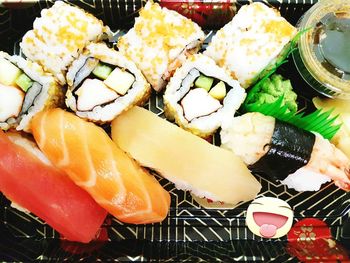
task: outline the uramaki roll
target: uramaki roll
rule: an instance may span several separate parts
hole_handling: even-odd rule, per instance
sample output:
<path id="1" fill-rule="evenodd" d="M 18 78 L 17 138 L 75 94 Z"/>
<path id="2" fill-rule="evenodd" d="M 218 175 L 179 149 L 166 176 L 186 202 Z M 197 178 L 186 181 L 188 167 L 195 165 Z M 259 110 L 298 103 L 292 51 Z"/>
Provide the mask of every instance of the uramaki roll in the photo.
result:
<path id="1" fill-rule="evenodd" d="M 239 85 L 238 81 L 234 80 L 224 69 L 217 66 L 215 62 L 210 58 L 201 54 L 197 54 L 188 58 L 181 67 L 177 69 L 166 88 L 164 96 L 165 114 L 168 119 L 173 120 L 181 127 L 193 133 L 202 137 L 206 137 L 212 134 L 226 121 L 230 121 L 233 117 L 236 111 L 244 101 L 246 94 L 244 89 Z"/>
<path id="2" fill-rule="evenodd" d="M 174 11 L 165 8 L 161 8 L 158 4 L 148 1 L 144 8 L 140 12 L 140 16 L 136 18 L 134 27 L 128 31 L 128 33 L 121 37 L 118 43 L 118 47 L 121 52 L 133 60 L 143 73 L 148 81 L 157 92 L 163 89 L 177 67 L 181 65 L 188 55 L 196 53 L 200 48 L 205 36 L 202 30 L 196 23 Z"/>
<path id="3" fill-rule="evenodd" d="M 66 105 L 75 112 L 79 117 L 100 123 L 110 122 L 119 114 L 124 111 L 135 105 L 141 105 L 147 101 L 151 93 L 151 87 L 141 72 L 132 61 L 123 56 L 120 52 L 109 48 L 103 43 L 92 43 L 87 46 L 85 50 L 71 66 L 68 71 L 67 76 L 68 89 L 66 96 Z"/>
<path id="4" fill-rule="evenodd" d="M 39 112 L 45 109 L 62 106 L 64 103 L 64 96 L 65 90 L 59 86 L 52 76 L 43 72 L 42 68 L 36 63 L 26 60 L 19 56 L 11 56 L 4 52 L 0 52 L 0 128 L 5 130 L 13 128 L 30 132 L 30 123 L 32 118 Z"/>
<path id="5" fill-rule="evenodd" d="M 103 39 L 111 37 L 112 33 L 108 27 L 103 25 L 103 22 L 92 15 L 77 7 L 65 3 L 61 1 L 56 1 L 52 8 L 41 10 L 41 17 L 36 19 L 33 25 L 33 29 L 27 32 L 24 36 L 20 45 L 25 56 L 31 60 L 37 62 L 43 67 L 45 71 L 51 72 L 61 85 L 66 84 L 65 76 L 68 66 L 73 62 L 88 43 L 93 42 L 97 42 Z"/>
<path id="6" fill-rule="evenodd" d="M 244 5 L 234 17 L 231 21 L 218 31 L 209 44 L 204 54 L 212 58 L 217 62 L 219 66 L 226 67 L 232 76 L 236 78 L 244 88 L 250 87 L 262 74 L 263 71 L 274 66 L 284 52 L 287 45 L 297 32 L 295 28 L 274 9 L 270 8 L 264 4 L 256 2 L 249 5 Z"/>

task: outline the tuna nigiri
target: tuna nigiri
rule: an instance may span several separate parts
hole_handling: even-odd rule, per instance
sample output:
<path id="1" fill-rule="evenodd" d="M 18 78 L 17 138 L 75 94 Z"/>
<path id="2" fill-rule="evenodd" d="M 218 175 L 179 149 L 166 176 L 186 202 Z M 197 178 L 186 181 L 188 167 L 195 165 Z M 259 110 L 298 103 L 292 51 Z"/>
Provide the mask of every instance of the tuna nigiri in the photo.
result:
<path id="1" fill-rule="evenodd" d="M 170 204 L 170 194 L 164 190 L 156 179 L 123 152 L 109 137 L 103 129 L 61 109 L 55 109 L 41 113 L 33 119 L 32 127 L 34 137 L 40 148 L 56 166 L 65 171 L 74 182 L 88 192 L 98 203 L 119 220 L 128 223 L 140 224 L 160 222 L 167 216 Z"/>
<path id="2" fill-rule="evenodd" d="M 107 212 L 102 208 L 83 190 L 74 184 L 64 173 L 53 166 L 45 156 L 37 147 L 34 142 L 22 137 L 18 134 L 10 133 L 6 135 L 0 129 L 0 190 L 8 199 L 35 214 L 60 233 L 68 240 L 87 243 L 93 239 L 98 231 L 106 216 Z"/>
<path id="3" fill-rule="evenodd" d="M 231 150 L 240 157 L 249 167 L 254 172 L 261 173 L 288 186 L 298 191 L 315 191 L 319 190 L 322 184 L 333 180 L 338 187 L 346 191 L 350 191 L 350 161 L 344 153 L 319 134 L 305 131 L 287 123 L 276 120 L 272 117 L 264 115 L 255 111 L 254 113 L 248 113 L 232 119 L 230 125 L 222 128 L 221 135 L 222 147 Z"/>

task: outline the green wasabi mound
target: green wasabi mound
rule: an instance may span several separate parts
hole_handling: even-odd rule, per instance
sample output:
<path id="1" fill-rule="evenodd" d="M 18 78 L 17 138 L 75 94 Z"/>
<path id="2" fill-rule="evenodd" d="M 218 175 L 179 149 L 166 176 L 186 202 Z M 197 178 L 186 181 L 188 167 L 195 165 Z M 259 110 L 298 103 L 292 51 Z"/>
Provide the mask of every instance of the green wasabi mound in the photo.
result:
<path id="1" fill-rule="evenodd" d="M 309 114 L 305 114 L 305 112 L 297 112 L 296 95 L 291 88 L 290 80 L 285 80 L 279 75 L 276 74 L 269 77 L 266 77 L 253 87 L 248 94 L 246 99 L 243 105 L 242 110 L 246 112 L 259 112 L 265 115 L 274 117 L 279 120 L 290 124 L 307 131 L 316 132 L 323 136 L 326 139 L 330 140 L 337 133 L 341 126 L 337 120 L 338 116 L 332 116 L 332 110 L 326 111 L 322 109 L 319 109 Z"/>
<path id="2" fill-rule="evenodd" d="M 323 109 L 319 109 L 311 113 L 306 115 L 305 112 L 297 112 L 297 104 L 296 100 L 297 96 L 292 89 L 291 82 L 288 80 L 283 79 L 283 77 L 277 74 L 272 74 L 261 79 L 248 93 L 247 97 L 241 109 L 246 112 L 259 112 L 265 115 L 273 117 L 281 121 L 283 121 L 302 129 L 312 132 L 317 132 L 325 138 L 330 140 L 337 133 L 341 126 L 337 121 L 338 116 L 331 116 L 332 110 L 324 111 Z"/>
<path id="3" fill-rule="evenodd" d="M 296 102 L 297 94 L 293 90 L 290 80 L 284 79 L 281 75 L 277 74 L 273 74 L 273 75 L 265 79 L 257 84 L 248 94 L 246 102 L 248 104 L 255 104 L 258 106 L 260 105 L 273 103 L 281 97 L 283 97 L 282 105 L 286 105 L 289 112 L 296 112 L 298 107 Z"/>

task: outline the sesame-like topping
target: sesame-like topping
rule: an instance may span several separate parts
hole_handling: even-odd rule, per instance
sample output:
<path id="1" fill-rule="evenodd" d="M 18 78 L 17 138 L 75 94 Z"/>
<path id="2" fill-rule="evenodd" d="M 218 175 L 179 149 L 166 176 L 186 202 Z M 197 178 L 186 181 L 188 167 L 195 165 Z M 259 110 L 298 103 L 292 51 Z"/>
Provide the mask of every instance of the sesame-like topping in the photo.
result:
<path id="1" fill-rule="evenodd" d="M 145 6 L 140 12 L 140 16 L 136 18 L 134 27 L 126 34 L 119 39 L 118 43 L 118 47 L 121 52 L 132 59 L 141 70 L 152 86 L 156 89 L 161 78 L 168 74 L 171 70 L 172 65 L 181 65 L 179 58 L 181 55 L 186 53 L 186 48 L 189 44 L 197 42 L 200 43 L 204 40 L 204 34 L 200 27 L 192 21 L 174 11 L 162 8 L 156 3 L 148 1 Z"/>
<path id="2" fill-rule="evenodd" d="M 294 35 L 295 29 L 293 26 L 286 21 L 284 20 L 270 20 L 272 21 L 268 21 L 264 22 L 263 26 L 265 30 L 266 33 L 271 33 L 275 35 L 277 39 L 278 38 L 281 38 L 290 37 Z"/>
<path id="3" fill-rule="evenodd" d="M 275 9 L 271 8 L 260 2 L 256 2 L 242 7 L 232 20 L 214 35 L 204 54 L 214 59 L 219 65 L 224 67 L 237 77 L 242 86 L 247 87 L 256 79 L 256 75 L 263 71 L 269 64 L 273 62 L 289 41 L 293 38 L 297 31 L 291 24 L 278 13 Z"/>
<path id="4" fill-rule="evenodd" d="M 140 11 L 140 17 L 137 19 L 134 27 L 137 35 L 141 36 L 150 46 L 154 46 L 158 44 L 157 39 L 162 38 L 164 46 L 168 46 L 170 47 L 176 45 L 176 38 L 182 37 L 186 38 L 190 36 L 198 30 L 198 28 L 193 22 L 186 18 L 172 11 L 166 9 L 162 9 L 158 4 L 155 3 L 148 5 Z M 171 12 L 172 16 L 169 16 L 169 12 Z"/>

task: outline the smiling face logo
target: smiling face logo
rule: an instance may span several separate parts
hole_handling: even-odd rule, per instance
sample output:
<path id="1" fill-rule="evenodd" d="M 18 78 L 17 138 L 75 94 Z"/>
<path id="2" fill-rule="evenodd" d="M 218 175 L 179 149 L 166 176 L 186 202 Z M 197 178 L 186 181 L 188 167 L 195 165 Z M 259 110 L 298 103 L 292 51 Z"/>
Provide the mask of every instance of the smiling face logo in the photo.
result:
<path id="1" fill-rule="evenodd" d="M 266 238 L 278 238 L 283 236 L 287 234 L 291 228 L 293 220 L 293 211 L 287 202 L 277 198 L 267 197 L 261 197 L 253 201 L 248 208 L 247 213 L 246 220 L 246 224 L 250 230 L 252 232 L 256 235 Z"/>

